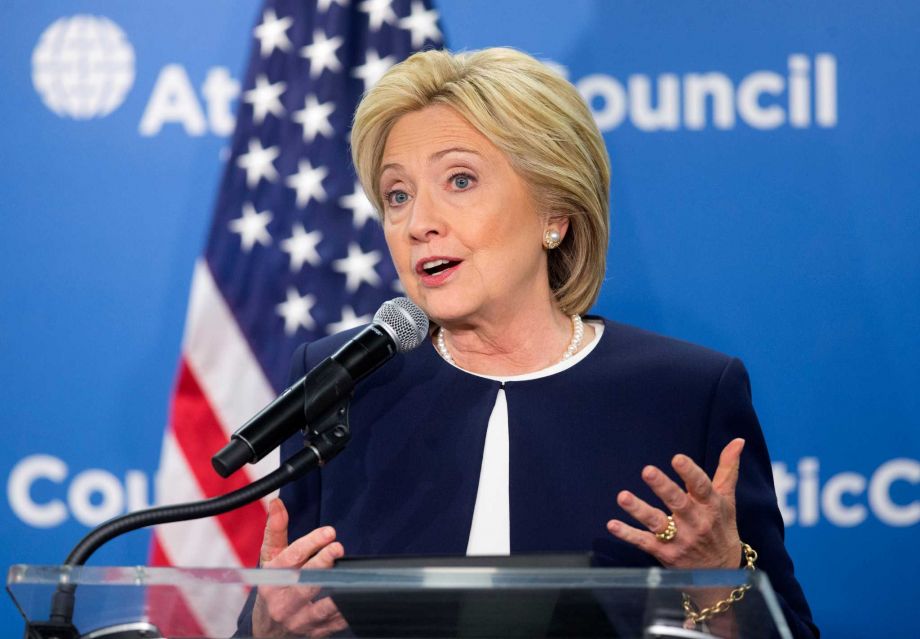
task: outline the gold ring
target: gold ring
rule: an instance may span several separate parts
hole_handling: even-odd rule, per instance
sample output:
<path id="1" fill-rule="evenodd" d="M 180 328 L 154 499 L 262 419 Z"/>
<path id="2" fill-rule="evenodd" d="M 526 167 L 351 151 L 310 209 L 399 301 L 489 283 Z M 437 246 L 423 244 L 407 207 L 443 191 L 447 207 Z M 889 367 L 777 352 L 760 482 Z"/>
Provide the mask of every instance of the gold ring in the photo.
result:
<path id="1" fill-rule="evenodd" d="M 668 515 L 667 518 L 667 527 L 661 532 L 655 534 L 656 538 L 663 542 L 670 542 L 677 536 L 677 527 L 672 515 Z"/>

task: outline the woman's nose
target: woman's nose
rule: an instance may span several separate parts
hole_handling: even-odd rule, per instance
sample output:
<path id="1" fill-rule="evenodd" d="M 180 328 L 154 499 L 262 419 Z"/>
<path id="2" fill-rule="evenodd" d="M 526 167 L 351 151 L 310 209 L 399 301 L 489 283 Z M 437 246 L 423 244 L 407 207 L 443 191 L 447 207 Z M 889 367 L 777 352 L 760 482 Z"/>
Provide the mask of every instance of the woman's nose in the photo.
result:
<path id="1" fill-rule="evenodd" d="M 434 237 L 443 236 L 446 231 L 446 220 L 435 198 L 431 196 L 427 189 L 419 189 L 413 202 L 410 221 L 408 228 L 411 240 L 422 242 L 428 241 Z"/>

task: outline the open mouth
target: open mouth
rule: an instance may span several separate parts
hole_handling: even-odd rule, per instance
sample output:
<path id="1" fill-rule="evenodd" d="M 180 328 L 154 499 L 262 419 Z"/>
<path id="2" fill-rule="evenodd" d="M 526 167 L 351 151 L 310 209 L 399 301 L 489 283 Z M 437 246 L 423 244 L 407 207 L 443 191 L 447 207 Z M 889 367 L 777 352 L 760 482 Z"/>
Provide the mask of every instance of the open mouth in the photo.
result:
<path id="1" fill-rule="evenodd" d="M 440 258 L 426 261 L 420 264 L 420 271 L 430 276 L 435 275 L 460 264 L 461 260 L 452 260 Z"/>

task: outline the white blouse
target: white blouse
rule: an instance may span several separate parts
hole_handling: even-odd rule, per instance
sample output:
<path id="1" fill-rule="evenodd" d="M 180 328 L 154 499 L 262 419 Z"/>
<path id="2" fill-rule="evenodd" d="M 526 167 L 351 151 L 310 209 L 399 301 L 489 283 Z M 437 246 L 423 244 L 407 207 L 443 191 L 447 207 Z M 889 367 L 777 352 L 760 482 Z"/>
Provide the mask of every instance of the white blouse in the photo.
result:
<path id="1" fill-rule="evenodd" d="M 510 555 L 509 462 L 508 407 L 503 387 L 498 392 L 488 423 L 477 495 L 467 549 L 467 555 Z M 520 375 L 504 377 L 481 375 L 477 376 L 502 382 L 524 381 L 547 377 L 568 369 L 577 364 L 590 354 L 600 340 L 604 327 L 601 321 L 589 320 L 589 324 L 595 329 L 593 340 L 572 357 L 535 372 Z"/>

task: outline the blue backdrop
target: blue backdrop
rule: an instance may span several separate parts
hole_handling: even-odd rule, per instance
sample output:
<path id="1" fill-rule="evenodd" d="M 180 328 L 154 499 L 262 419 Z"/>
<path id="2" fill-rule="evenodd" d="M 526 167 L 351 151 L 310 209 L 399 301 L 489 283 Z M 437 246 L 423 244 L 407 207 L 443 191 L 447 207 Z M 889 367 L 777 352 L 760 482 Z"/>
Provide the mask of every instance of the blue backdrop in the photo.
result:
<path id="1" fill-rule="evenodd" d="M 613 165 L 613 227 L 607 283 L 595 310 L 608 316 L 739 355 L 751 370 L 755 401 L 772 453 L 788 542 L 818 623 L 831 637 L 904 636 L 914 627 L 920 478 L 918 423 L 920 375 L 920 179 L 920 5 L 914 2 L 700 3 L 519 0 L 440 0 L 442 24 L 452 49 L 511 44 L 562 66 L 590 102 L 606 138 Z M 0 236 L 0 403 L 5 436 L 0 465 L 7 496 L 0 507 L 0 563 L 59 563 L 77 539 L 101 519 L 148 504 L 180 345 L 192 265 L 203 244 L 258 8 L 258 0 L 130 3 L 5 1 L 1 9 L 3 41 L 0 140 L 3 232 Z M 68 46 L 90 48 L 111 64 L 96 87 L 73 88 L 54 22 L 86 14 L 87 37 Z M 104 549 L 93 563 L 144 563 L 148 537 L 137 533 Z M 20 622 L 9 600 L 0 603 L 1 634 L 20 633 Z"/>

